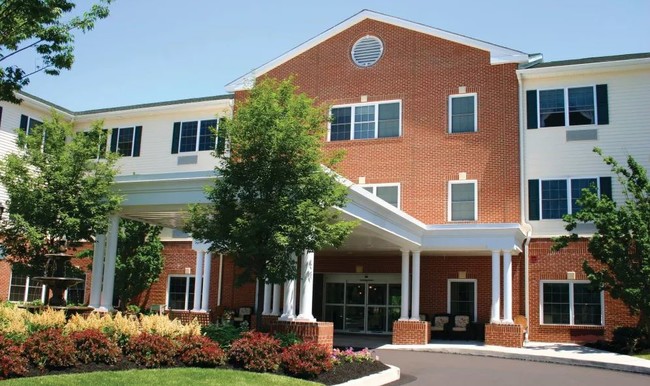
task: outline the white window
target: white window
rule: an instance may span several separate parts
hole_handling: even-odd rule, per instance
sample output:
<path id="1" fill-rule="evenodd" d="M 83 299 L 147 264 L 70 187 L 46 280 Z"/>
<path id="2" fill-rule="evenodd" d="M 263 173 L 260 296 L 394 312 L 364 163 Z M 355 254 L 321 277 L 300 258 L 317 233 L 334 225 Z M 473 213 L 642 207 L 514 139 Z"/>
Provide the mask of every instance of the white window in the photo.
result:
<path id="1" fill-rule="evenodd" d="M 390 204 L 398 208 L 400 207 L 400 184 L 370 184 L 368 185 L 362 185 L 362 188 L 385 201 Z"/>
<path id="2" fill-rule="evenodd" d="M 542 281 L 540 284 L 540 323 L 545 324 L 578 325 L 604 325 L 604 295 L 602 291 L 593 291 L 589 282 L 583 281 Z"/>
<path id="3" fill-rule="evenodd" d="M 599 192 L 599 178 L 595 177 L 585 177 L 581 178 L 544 180 L 542 180 L 540 186 L 540 195 L 541 219 L 560 219 L 566 214 L 579 212 L 580 208 L 577 202 L 585 188 L 592 188 Z"/>
<path id="4" fill-rule="evenodd" d="M 180 136 L 178 152 L 189 152 L 210 150 L 209 151 L 215 150 L 217 140 L 216 131 L 218 127 L 218 119 L 209 119 L 209 120 L 181 122 Z"/>
<path id="5" fill-rule="evenodd" d="M 475 93 L 469 94 L 450 95 L 449 99 L 449 133 L 455 133 L 473 132 L 477 131 L 477 96 Z"/>
<path id="6" fill-rule="evenodd" d="M 190 275 L 171 275 L 168 277 L 167 296 L 167 308 L 178 310 L 188 310 L 193 307 L 194 295 L 195 277 Z"/>
<path id="7" fill-rule="evenodd" d="M 9 295 L 8 300 L 12 302 L 32 302 L 37 301 L 46 302 L 48 294 L 45 286 L 37 282 L 28 276 L 17 273 L 12 271 L 10 283 Z M 64 299 L 70 304 L 83 304 L 85 297 L 85 282 L 81 282 L 67 289 L 64 293 Z M 73 277 L 77 277 L 85 279 L 85 272 L 78 275 L 73 275 Z"/>
<path id="8" fill-rule="evenodd" d="M 537 91 L 539 95 L 538 100 L 539 123 L 540 127 L 570 126 L 595 124 L 597 121 L 597 114 L 595 101 L 596 89 L 594 86 L 544 90 Z"/>
<path id="9" fill-rule="evenodd" d="M 448 215 L 449 221 L 477 221 L 477 181 L 473 180 L 464 180 L 460 181 L 449 181 L 449 192 Z"/>
<path id="10" fill-rule="evenodd" d="M 350 105 L 334 106 L 331 110 L 331 121 L 329 127 L 329 141 L 335 141 L 358 139 L 367 139 L 391 137 L 399 137 L 401 134 L 401 101 L 389 101 L 387 102 L 367 103 Z"/>
<path id="11" fill-rule="evenodd" d="M 135 127 L 125 127 L 123 128 L 118 128 L 117 141 L 117 147 L 116 152 L 123 156 L 132 156 L 135 142 L 135 134 L 136 132 Z"/>
<path id="12" fill-rule="evenodd" d="M 469 315 L 471 321 L 476 321 L 477 309 L 477 279 L 448 279 L 447 298 L 447 313 L 454 315 Z"/>
<path id="13" fill-rule="evenodd" d="M 42 124 L 43 122 L 35 119 L 31 117 L 25 115 L 21 115 L 21 117 L 20 128 L 25 131 L 26 134 L 28 135 L 32 134 L 32 130 L 37 126 Z"/>

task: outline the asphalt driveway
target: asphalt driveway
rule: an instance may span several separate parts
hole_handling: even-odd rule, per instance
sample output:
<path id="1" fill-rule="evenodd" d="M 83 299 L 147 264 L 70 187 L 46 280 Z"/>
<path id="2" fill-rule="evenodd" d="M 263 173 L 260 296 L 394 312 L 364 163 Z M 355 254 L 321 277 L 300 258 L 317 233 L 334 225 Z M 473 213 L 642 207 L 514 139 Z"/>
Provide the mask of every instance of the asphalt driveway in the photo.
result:
<path id="1" fill-rule="evenodd" d="M 396 366 L 401 369 L 401 379 L 388 385 L 392 386 L 401 385 L 415 386 L 420 385 L 462 386 L 467 385 L 494 386 L 519 386 L 523 385 L 540 386 L 570 386 L 574 385 L 603 386 L 650 386 L 650 376 L 646 375 L 575 366 L 543 363 L 518 360 L 493 358 L 476 356 L 393 350 L 375 350 L 382 362 Z"/>

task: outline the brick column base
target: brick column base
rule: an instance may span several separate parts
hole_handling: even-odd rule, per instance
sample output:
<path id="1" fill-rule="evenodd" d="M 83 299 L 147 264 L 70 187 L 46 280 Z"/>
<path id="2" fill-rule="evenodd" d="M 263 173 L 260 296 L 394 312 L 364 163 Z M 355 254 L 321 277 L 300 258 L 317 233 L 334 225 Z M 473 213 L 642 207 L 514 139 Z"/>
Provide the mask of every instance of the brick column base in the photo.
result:
<path id="1" fill-rule="evenodd" d="M 268 315 L 262 315 L 261 327 L 255 329 L 266 332 L 271 331 L 273 323 L 274 323 L 278 321 L 278 316 Z"/>
<path id="2" fill-rule="evenodd" d="M 333 323 L 329 322 L 300 322 L 276 321 L 271 324 L 271 333 L 279 332 L 284 333 L 294 333 L 306 342 L 314 342 L 331 351 L 333 348 Z"/>
<path id="3" fill-rule="evenodd" d="M 210 324 L 210 314 L 207 312 L 178 311 L 177 311 L 169 311 L 167 315 L 172 320 L 176 319 L 180 320 L 183 324 L 190 323 L 194 318 L 198 321 L 201 326 L 204 326 Z"/>
<path id="4" fill-rule="evenodd" d="M 393 323 L 393 329 L 392 344 L 399 345 L 419 345 L 428 344 L 431 336 L 430 322 L 422 321 L 412 321 L 408 320 L 402 321 L 398 320 Z"/>
<path id="5" fill-rule="evenodd" d="M 492 345 L 508 347 L 514 347 L 519 348 L 523 347 L 524 337 L 524 332 L 522 326 L 515 324 L 485 324 L 485 345 Z"/>

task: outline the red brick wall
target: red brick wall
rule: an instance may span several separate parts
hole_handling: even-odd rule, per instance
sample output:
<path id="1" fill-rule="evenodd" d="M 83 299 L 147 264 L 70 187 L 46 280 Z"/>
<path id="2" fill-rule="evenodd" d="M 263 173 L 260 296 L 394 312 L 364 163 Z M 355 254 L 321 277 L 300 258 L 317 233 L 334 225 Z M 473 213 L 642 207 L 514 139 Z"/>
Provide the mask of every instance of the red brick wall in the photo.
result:
<path id="1" fill-rule="evenodd" d="M 333 324 L 329 322 L 295 322 L 277 321 L 271 324 L 271 333 L 279 332 L 284 333 L 293 332 L 304 341 L 315 342 L 330 351 L 333 349 Z"/>
<path id="2" fill-rule="evenodd" d="M 401 345 L 417 345 L 428 344 L 431 337 L 431 327 L 430 322 L 414 321 L 402 321 L 398 320 L 393 323 L 393 329 L 392 344 Z"/>
<path id="3" fill-rule="evenodd" d="M 636 326 L 637 318 L 631 315 L 628 309 L 621 301 L 612 299 L 609 294 L 605 292 L 605 323 L 603 327 L 575 326 L 541 325 L 540 312 L 540 280 L 566 280 L 568 271 L 576 272 L 576 280 L 587 280 L 582 268 L 582 262 L 586 259 L 590 259 L 595 264 L 587 249 L 587 239 L 582 240 L 558 252 L 551 252 L 552 241 L 548 239 L 533 239 L 530 244 L 529 251 L 530 260 L 529 264 L 530 280 L 530 323 L 529 340 L 536 341 L 563 342 L 572 342 L 591 341 L 599 339 L 610 339 L 615 328 L 619 326 Z"/>
<path id="4" fill-rule="evenodd" d="M 524 337 L 522 327 L 519 325 L 491 324 L 487 324 L 485 327 L 485 345 L 493 345 L 518 348 L 523 346 Z"/>
<path id="5" fill-rule="evenodd" d="M 519 222 L 519 217 L 518 90 L 515 64 L 491 65 L 488 52 L 376 21 L 366 19 L 272 70 L 266 75 L 280 79 L 293 75 L 301 91 L 316 99 L 317 103 L 336 104 L 358 103 L 363 94 L 371 101 L 398 99 L 402 100 L 402 138 L 344 141 L 327 143 L 326 149 L 330 151 L 345 149 L 346 155 L 338 171 L 355 183 L 361 175 L 366 177 L 366 183 L 400 182 L 402 209 L 427 224 L 447 222 L 448 181 L 458 179 L 458 172 L 467 172 L 467 178 L 478 180 L 479 223 Z M 457 94 L 460 86 L 465 86 L 468 93 L 478 93 L 478 133 L 448 134 L 448 95 Z M 386 50 L 378 63 L 368 68 L 358 68 L 350 59 L 351 46 L 360 38 L 369 34 L 379 36 Z M 234 94 L 237 101 L 245 97 L 244 91 Z"/>

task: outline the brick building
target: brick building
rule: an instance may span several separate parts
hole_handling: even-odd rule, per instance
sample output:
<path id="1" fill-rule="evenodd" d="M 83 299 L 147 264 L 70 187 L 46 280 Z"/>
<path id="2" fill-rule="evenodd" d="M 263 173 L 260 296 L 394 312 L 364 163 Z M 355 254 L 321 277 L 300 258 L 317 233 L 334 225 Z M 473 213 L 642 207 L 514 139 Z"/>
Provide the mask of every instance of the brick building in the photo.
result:
<path id="1" fill-rule="evenodd" d="M 650 55 L 644 54 L 544 64 L 540 57 L 371 11 L 363 11 L 225 86 L 230 95 L 79 112 L 64 111 L 80 131 L 100 117 L 114 133 L 109 147 L 123 155 L 116 184 L 126 198 L 119 216 L 167 226 L 165 241 L 166 269 L 160 280 L 138 299 L 144 307 L 162 303 L 171 309 L 220 316 L 224 309 L 263 308 L 266 323 L 279 319 L 289 325 L 312 326 L 311 332 L 392 334 L 394 343 L 420 344 L 429 340 L 437 317 L 450 316 L 450 325 L 464 324 L 453 316 L 465 315 L 470 323 L 464 334 L 494 344 L 521 345 L 524 329 L 533 341 L 581 341 L 610 336 L 616 326 L 636 323 L 623 305 L 605 294 L 589 292 L 581 268 L 582 260 L 589 257 L 584 244 L 551 254 L 549 238 L 563 232 L 558 216 L 571 210 L 571 186 L 596 181 L 603 192 L 621 201 L 620 188 L 590 151 L 596 145 L 615 155 L 632 154 L 648 165 L 649 136 L 640 127 L 647 109 Z M 350 202 L 340 214 L 360 224 L 341 249 L 300 253 L 295 257 L 302 268 L 301 279 L 283 284 L 234 286 L 235 268 L 229 256 L 213 256 L 205 246 L 179 231 L 187 203 L 206 203 L 202 187 L 212 181 L 214 161 L 204 143 L 222 145 L 203 130 L 229 114 L 257 77 L 293 78 L 302 92 L 331 108 L 332 119 L 324 143 L 325 149 L 347 151 L 339 171 L 348 182 Z M 100 237 L 95 252 L 93 277 L 87 279 L 85 297 L 92 307 L 111 308 L 110 273 L 115 247 L 110 233 Z M 13 130 L 43 118 L 51 104 L 27 94 L 23 106 L 2 105 L 6 113 L 0 122 L 2 151 L 12 151 Z M 20 290 L 20 283 L 8 278 L 9 268 L 0 262 L 0 297 Z M 256 304 L 255 292 L 265 290 L 264 304 Z M 567 194 L 550 197 L 553 189 Z"/>

